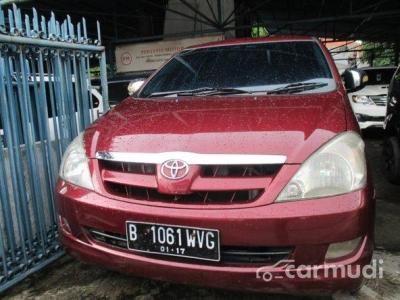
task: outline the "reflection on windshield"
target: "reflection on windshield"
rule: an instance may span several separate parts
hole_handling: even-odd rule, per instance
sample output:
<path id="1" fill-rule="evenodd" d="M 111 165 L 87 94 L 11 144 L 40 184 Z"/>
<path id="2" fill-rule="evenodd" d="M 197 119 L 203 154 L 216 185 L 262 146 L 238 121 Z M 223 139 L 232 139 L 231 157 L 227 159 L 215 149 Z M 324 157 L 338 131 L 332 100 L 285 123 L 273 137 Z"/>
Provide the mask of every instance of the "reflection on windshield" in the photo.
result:
<path id="1" fill-rule="evenodd" d="M 301 93 L 324 92 L 334 90 L 336 86 L 325 58 L 318 44 L 312 41 L 292 41 L 290 42 L 280 42 L 260 43 L 193 49 L 178 54 L 157 73 L 142 90 L 140 97 L 168 96 L 170 95 L 179 96 L 183 93 L 197 95 L 191 91 L 199 90 L 203 93 L 212 95 L 225 94 L 236 94 L 265 92 L 280 89 L 281 93 Z M 301 86 L 286 88 L 285 87 L 292 84 Z"/>

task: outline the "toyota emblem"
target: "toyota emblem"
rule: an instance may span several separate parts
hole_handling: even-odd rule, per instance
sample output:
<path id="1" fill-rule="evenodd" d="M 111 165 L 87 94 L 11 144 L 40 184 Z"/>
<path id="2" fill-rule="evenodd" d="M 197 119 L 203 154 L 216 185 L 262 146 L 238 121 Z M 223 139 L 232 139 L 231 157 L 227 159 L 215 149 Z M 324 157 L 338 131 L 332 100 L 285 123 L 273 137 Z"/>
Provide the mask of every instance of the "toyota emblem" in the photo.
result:
<path id="1" fill-rule="evenodd" d="M 168 160 L 164 162 L 161 166 L 161 173 L 165 178 L 173 180 L 178 180 L 185 177 L 188 173 L 189 171 L 189 167 L 187 163 L 181 160 L 173 159 L 172 160 Z"/>

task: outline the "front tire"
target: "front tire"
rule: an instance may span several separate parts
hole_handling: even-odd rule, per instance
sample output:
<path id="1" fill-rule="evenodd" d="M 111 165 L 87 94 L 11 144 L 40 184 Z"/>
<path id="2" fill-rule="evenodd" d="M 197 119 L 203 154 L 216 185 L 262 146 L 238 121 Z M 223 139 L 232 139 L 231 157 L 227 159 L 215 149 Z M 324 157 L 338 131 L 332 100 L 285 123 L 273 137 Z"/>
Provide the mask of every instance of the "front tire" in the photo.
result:
<path id="1" fill-rule="evenodd" d="M 384 174 L 387 180 L 392 183 L 400 185 L 400 148 L 399 141 L 397 137 L 392 136 L 385 139 L 383 147 L 384 169 Z"/>

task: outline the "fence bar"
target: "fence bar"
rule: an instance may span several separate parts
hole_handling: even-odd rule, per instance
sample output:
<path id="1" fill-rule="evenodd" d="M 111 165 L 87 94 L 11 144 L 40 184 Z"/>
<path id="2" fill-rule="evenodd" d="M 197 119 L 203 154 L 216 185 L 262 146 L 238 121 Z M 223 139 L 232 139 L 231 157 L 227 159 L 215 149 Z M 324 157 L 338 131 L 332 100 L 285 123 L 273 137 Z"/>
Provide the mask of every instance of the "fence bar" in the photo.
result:
<path id="1" fill-rule="evenodd" d="M 53 12 L 48 19 L 39 15 L 33 7 L 31 15 L 23 13 L 15 4 L 11 9 L 3 10 L 0 6 L 0 292 L 9 287 L 58 258 L 64 253 L 58 241 L 57 218 L 54 202 L 54 191 L 61 157 L 71 140 L 92 123 L 98 115 L 109 109 L 108 100 L 105 49 L 101 44 L 100 26 L 97 21 L 97 31 L 93 39 L 89 37 L 84 17 L 78 24 L 74 24 L 69 16 L 58 22 Z M 98 100 L 100 107 L 94 107 L 94 94 L 92 90 L 90 69 L 92 64 L 100 66 L 100 74 L 102 98 Z"/>
<path id="2" fill-rule="evenodd" d="M 103 52 L 106 48 L 103 46 L 91 45 L 57 41 L 53 41 L 42 39 L 38 39 L 27 37 L 0 35 L 0 43 L 18 44 L 23 45 L 27 45 L 45 47 L 65 49 L 74 50 L 88 51 L 99 52 Z"/>

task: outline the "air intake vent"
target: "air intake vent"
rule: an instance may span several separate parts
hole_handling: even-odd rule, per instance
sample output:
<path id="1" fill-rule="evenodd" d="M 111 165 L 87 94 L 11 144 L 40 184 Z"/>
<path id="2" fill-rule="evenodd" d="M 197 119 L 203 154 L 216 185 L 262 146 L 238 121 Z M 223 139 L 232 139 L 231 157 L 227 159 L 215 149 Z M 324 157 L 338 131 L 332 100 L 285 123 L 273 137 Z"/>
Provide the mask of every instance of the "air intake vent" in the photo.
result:
<path id="1" fill-rule="evenodd" d="M 241 165 L 217 166 L 202 166 L 202 175 L 205 177 L 263 177 L 272 175 L 276 173 L 282 165 L 249 165 L 245 166 Z"/>
<path id="2" fill-rule="evenodd" d="M 125 162 L 107 161 L 101 161 L 101 167 L 102 169 L 106 169 L 112 171 L 128 173 L 136 174 L 151 175 L 155 175 L 156 173 L 156 165 L 154 164 L 132 163 Z"/>

